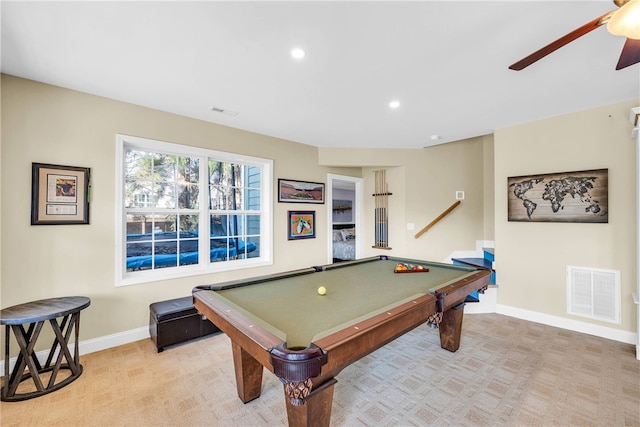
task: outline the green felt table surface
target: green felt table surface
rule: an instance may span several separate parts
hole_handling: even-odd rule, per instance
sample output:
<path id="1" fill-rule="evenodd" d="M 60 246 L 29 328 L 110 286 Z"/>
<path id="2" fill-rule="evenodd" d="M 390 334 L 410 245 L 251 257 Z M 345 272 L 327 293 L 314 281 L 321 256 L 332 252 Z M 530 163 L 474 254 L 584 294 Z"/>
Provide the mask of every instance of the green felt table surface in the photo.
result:
<path id="1" fill-rule="evenodd" d="M 389 257 L 388 260 L 370 260 L 353 262 L 343 267 L 329 267 L 326 271 L 301 273 L 295 276 L 213 291 L 216 298 L 221 298 L 229 305 L 287 342 L 288 347 L 306 347 L 315 340 L 369 317 L 411 300 L 474 273 L 475 269 L 461 266 Z M 429 269 L 427 273 L 393 273 L 398 262 L 408 262 L 416 265 L 420 264 Z M 320 296 L 316 290 L 323 285 L 327 290 L 326 295 Z"/>

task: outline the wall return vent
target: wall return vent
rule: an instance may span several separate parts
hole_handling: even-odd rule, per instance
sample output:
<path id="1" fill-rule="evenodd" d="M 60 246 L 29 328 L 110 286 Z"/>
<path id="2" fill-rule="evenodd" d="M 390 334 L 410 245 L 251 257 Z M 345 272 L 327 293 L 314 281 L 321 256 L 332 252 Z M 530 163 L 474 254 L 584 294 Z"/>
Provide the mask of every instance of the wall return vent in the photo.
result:
<path id="1" fill-rule="evenodd" d="M 589 268 L 585 267 L 567 266 L 567 310 L 568 314 L 619 324 L 621 323 L 620 309 L 621 305 L 621 296 L 620 271 Z"/>

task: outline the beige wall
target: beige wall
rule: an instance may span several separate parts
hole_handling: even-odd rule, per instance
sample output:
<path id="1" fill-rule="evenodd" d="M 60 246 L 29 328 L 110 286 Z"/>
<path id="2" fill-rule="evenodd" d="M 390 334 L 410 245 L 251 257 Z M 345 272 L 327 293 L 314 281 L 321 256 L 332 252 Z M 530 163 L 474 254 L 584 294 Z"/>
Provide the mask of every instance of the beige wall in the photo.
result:
<path id="1" fill-rule="evenodd" d="M 325 183 L 328 171 L 348 175 L 355 170 L 318 166 L 317 148 L 234 129 L 61 88 L 2 75 L 1 226 L 2 232 L 0 290 L 1 307 L 55 296 L 84 295 L 91 298 L 92 304 L 82 315 L 81 341 L 148 326 L 148 305 L 153 302 L 189 295 L 195 285 L 282 271 L 326 263 L 327 239 L 321 238 L 293 241 L 287 241 L 286 212 L 291 209 L 315 210 L 319 237 L 326 233 L 326 205 L 305 205 L 274 202 L 274 266 L 234 272 L 211 274 L 176 280 L 121 287 L 115 287 L 115 137 L 117 133 L 274 159 L 274 190 L 279 177 Z M 31 162 L 91 167 L 92 193 L 89 225 L 30 226 Z"/>
<path id="2" fill-rule="evenodd" d="M 483 220 L 484 224 L 484 233 L 485 239 L 494 240 L 495 232 L 494 203 L 495 203 L 494 180 L 494 146 L 493 135 L 487 135 L 483 137 L 483 162 L 484 166 L 483 175 L 483 184 L 484 216 Z"/>
<path id="3" fill-rule="evenodd" d="M 0 307 L 4 307 L 28 301 L 62 295 L 87 295 L 93 303 L 82 315 L 81 341 L 142 328 L 148 324 L 148 305 L 153 302 L 188 295 L 196 285 L 327 263 L 327 205 L 300 205 L 274 202 L 274 266 L 115 288 L 115 256 L 115 137 L 117 133 L 274 159 L 274 190 L 278 177 L 326 182 L 327 173 L 364 177 L 364 256 L 385 253 L 440 261 L 456 250 L 474 250 L 476 240 L 496 240 L 500 304 L 564 316 L 564 267 L 569 264 L 622 270 L 623 290 L 623 329 L 634 331 L 635 310 L 630 301 L 635 282 L 634 147 L 629 135 L 628 111 L 637 101 L 500 130 L 496 134 L 418 150 L 322 149 L 247 132 L 56 87 L 2 75 L 2 118 L 0 226 Z M 610 224 L 524 224 L 506 222 L 506 177 L 515 175 L 587 169 L 609 167 L 610 191 Z M 68 226 L 30 226 L 31 162 L 91 167 L 92 174 L 91 224 Z M 386 168 L 389 188 L 390 251 L 373 250 L 373 170 Z M 300 241 L 286 240 L 286 210 L 303 208 L 316 210 L 318 238 Z M 455 191 L 464 189 L 466 198 L 459 208 L 417 240 L 413 235 L 455 202 Z M 415 224 L 415 231 L 407 230 L 407 223 Z"/>
<path id="4" fill-rule="evenodd" d="M 345 167 L 356 161 L 363 167 L 362 176 L 364 180 L 364 228 L 369 231 L 365 240 L 363 254 L 367 256 L 386 253 L 401 256 L 440 261 L 446 259 L 452 252 L 460 250 L 476 250 L 476 240 L 493 240 L 492 227 L 485 227 L 483 222 L 493 223 L 493 187 L 486 191 L 486 181 L 492 182 L 493 169 L 485 173 L 484 157 L 486 151 L 492 153 L 493 139 L 487 136 L 449 143 L 418 150 L 370 149 L 349 149 L 319 148 L 319 163 Z M 374 170 L 385 169 L 388 191 L 393 194 L 388 197 L 389 233 L 390 251 L 373 249 L 374 206 Z M 465 200 L 445 218 L 419 238 L 414 235 L 454 203 L 457 189 L 465 191 Z M 415 230 L 407 230 L 408 223 L 414 224 Z M 489 210 L 485 205 L 489 195 Z"/>
<path id="5" fill-rule="evenodd" d="M 234 129 L 10 76 L 2 75 L 2 205 L 1 218 L 2 238 L 1 307 L 61 295 L 87 295 L 93 303 L 83 314 L 81 339 L 85 340 L 133 330 L 148 325 L 149 303 L 191 294 L 192 286 L 327 263 L 326 205 L 297 205 L 274 202 L 274 266 L 122 287 L 114 287 L 115 243 L 115 137 L 117 133 L 274 159 L 274 188 L 278 177 L 324 182 L 328 173 L 358 176 L 362 169 L 365 180 L 365 212 L 373 212 L 372 166 L 395 164 L 388 173 L 391 218 L 390 243 L 397 255 L 441 259 L 453 250 L 473 248 L 474 239 L 482 239 L 482 171 L 483 145 L 481 140 L 471 140 L 423 150 L 367 150 L 361 151 L 339 150 L 339 159 L 351 161 L 320 161 L 318 150 L 313 147 Z M 91 167 L 92 177 L 91 223 L 87 225 L 59 226 L 30 226 L 31 162 Z M 286 237 L 286 210 L 301 208 L 317 210 L 318 238 L 289 242 Z M 417 241 L 406 227 L 406 222 L 414 222 L 419 230 L 451 204 L 457 189 L 467 190 L 467 201 L 450 218 Z M 365 215 L 365 256 L 379 253 L 369 247 L 373 242 L 372 215 Z"/>
<path id="6" fill-rule="evenodd" d="M 636 233 L 635 210 L 636 197 L 635 180 L 635 142 L 630 138 L 631 126 L 628 119 L 630 108 L 638 105 L 638 99 L 630 101 L 498 130 L 495 133 L 495 230 L 497 279 L 499 287 L 498 304 L 572 319 L 566 312 L 566 265 L 617 270 L 621 271 L 622 291 L 622 325 L 594 321 L 589 323 L 631 331 L 635 331 L 636 308 L 631 295 L 636 286 L 635 239 Z M 609 168 L 609 224 L 569 223 L 528 223 L 507 221 L 507 177 L 514 176 Z M 574 320 L 589 321 L 576 316 Z"/>

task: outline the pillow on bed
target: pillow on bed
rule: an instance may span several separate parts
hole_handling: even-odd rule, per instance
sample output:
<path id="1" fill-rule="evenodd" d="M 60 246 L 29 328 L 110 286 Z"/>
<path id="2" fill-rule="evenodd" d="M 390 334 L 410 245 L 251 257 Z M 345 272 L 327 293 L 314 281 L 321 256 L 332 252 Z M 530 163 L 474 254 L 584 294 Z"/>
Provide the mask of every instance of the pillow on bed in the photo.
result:
<path id="1" fill-rule="evenodd" d="M 333 230 L 333 241 L 343 241 L 343 236 L 340 230 Z"/>
<path id="2" fill-rule="evenodd" d="M 345 229 L 341 230 L 342 238 L 344 240 L 350 240 L 355 239 L 355 229 L 351 228 L 353 229 Z"/>

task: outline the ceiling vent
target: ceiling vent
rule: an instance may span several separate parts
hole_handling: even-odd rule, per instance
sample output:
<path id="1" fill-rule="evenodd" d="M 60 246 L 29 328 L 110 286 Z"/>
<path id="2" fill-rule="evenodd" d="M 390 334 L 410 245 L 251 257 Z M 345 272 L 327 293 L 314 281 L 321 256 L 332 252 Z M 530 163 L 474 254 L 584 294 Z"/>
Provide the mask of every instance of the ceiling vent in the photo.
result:
<path id="1" fill-rule="evenodd" d="M 214 106 L 211 106 L 209 109 L 214 112 L 223 114 L 235 117 L 236 116 L 240 113 L 235 111 L 234 111 L 218 107 Z"/>

